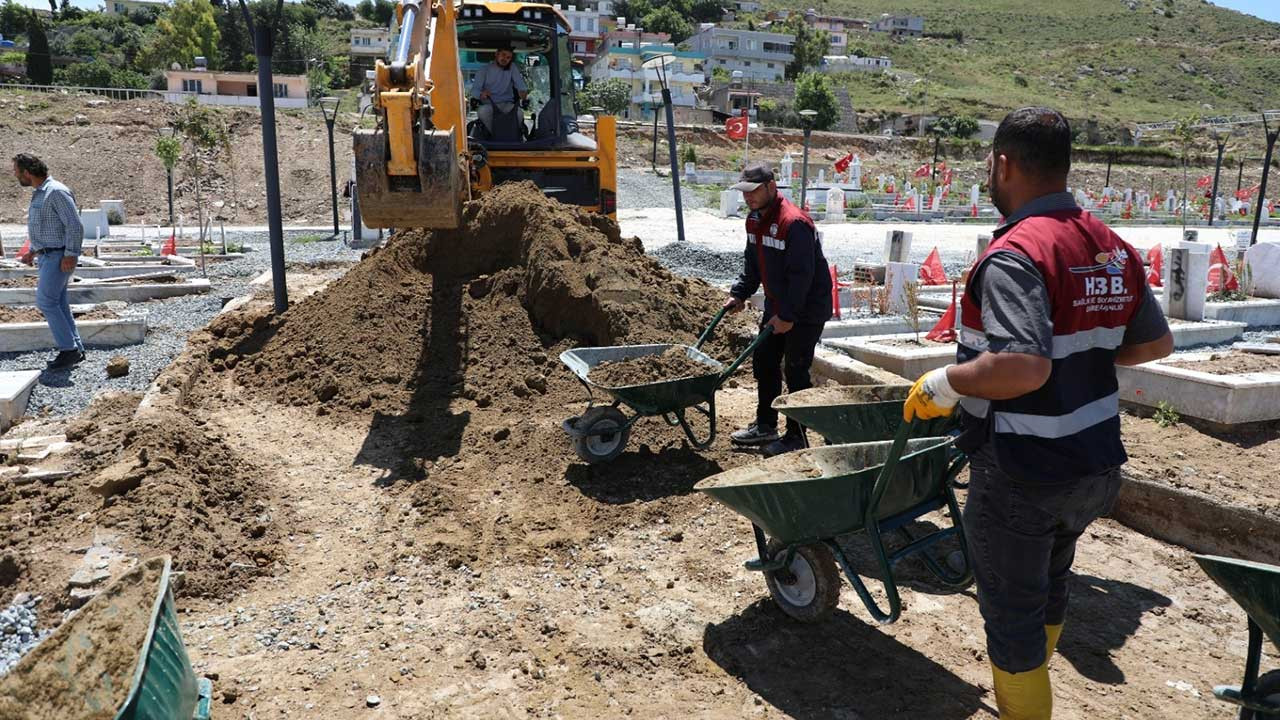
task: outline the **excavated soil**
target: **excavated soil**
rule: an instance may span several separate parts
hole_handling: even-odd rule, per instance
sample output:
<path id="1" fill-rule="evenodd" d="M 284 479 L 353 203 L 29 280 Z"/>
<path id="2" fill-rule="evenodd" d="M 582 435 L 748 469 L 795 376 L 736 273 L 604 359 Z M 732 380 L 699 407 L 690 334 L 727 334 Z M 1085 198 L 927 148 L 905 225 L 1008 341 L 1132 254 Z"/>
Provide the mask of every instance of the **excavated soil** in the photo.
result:
<path id="1" fill-rule="evenodd" d="M 1257 353 L 1236 352 L 1215 353 L 1208 360 L 1163 362 L 1165 366 L 1182 368 L 1217 375 L 1227 375 L 1268 372 L 1280 372 L 1280 355 L 1269 355 Z"/>
<path id="2" fill-rule="evenodd" d="M 119 538 L 125 550 L 149 554 L 160 552 L 171 554 L 175 570 L 187 572 L 181 595 L 223 597 L 270 567 L 277 557 L 280 531 L 265 501 L 266 494 L 249 460 L 195 416 L 166 411 L 133 417 L 140 396 L 126 393 L 101 393 L 87 411 L 65 429 L 68 439 L 77 445 L 70 462 L 72 477 L 13 488 L 0 486 L 0 555 L 28 556 L 42 552 L 56 552 L 101 533 Z M 63 603 L 65 587 L 57 582 L 57 569 L 30 565 L 31 586 Z"/>
<path id="3" fill-rule="evenodd" d="M 0 681 L 0 720 L 112 720 L 126 699 L 150 622 L 151 609 L 157 594 L 164 567 L 163 558 L 153 558 L 124 574 L 57 629 Z"/>
<path id="4" fill-rule="evenodd" d="M 530 183 L 505 184 L 466 206 L 463 229 L 449 232 L 401 232 L 319 294 L 289 309 L 278 322 L 244 313 L 215 323 L 210 330 L 217 338 L 209 353 L 214 370 L 233 369 L 239 383 L 286 405 L 315 406 L 318 414 L 348 411 L 402 414 L 423 425 L 422 432 L 439 431 L 439 413 L 455 397 L 518 414 L 529 397 L 552 394 L 569 403 L 581 393 L 565 368 L 550 359 L 571 346 L 691 341 L 722 303 L 722 294 L 704 282 L 676 276 L 645 255 L 638 239 L 622 239 L 613 221 L 549 200 Z M 709 344 L 710 352 L 728 355 L 739 324 L 726 324 Z"/>
<path id="5" fill-rule="evenodd" d="M 689 357 L 683 347 L 675 346 L 657 355 L 649 355 L 621 361 L 602 363 L 591 371 L 588 377 L 593 383 L 602 387 L 616 388 L 633 386 L 707 375 L 716 372 L 716 368 Z"/>
<path id="6" fill-rule="evenodd" d="M 11 323 L 21 323 L 44 322 L 45 318 L 42 312 L 36 308 L 14 307 L 0 306 L 0 324 Z M 119 315 L 109 310 L 96 308 L 88 312 L 74 314 L 75 320 L 110 319 L 116 319 Z"/>

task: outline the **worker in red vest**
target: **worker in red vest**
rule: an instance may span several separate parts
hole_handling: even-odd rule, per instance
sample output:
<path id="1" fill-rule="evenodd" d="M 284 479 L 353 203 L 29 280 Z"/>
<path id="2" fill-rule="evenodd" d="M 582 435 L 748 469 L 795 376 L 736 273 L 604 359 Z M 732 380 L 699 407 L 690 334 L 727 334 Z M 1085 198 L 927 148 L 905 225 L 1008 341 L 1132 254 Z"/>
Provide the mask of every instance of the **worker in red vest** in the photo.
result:
<path id="1" fill-rule="evenodd" d="M 970 484 L 963 518 L 985 629 L 1001 720 L 1049 720 L 1053 711 L 1048 666 L 1063 627 L 1076 542 L 1087 526 L 1112 508 L 1120 483 L 1119 467 L 1128 459 L 1121 441 L 1116 365 L 1135 365 L 1172 353 L 1173 340 L 1161 310 L 1146 283 L 1141 255 L 1100 221 L 1079 207 L 1067 190 L 1072 132 L 1061 114 L 1049 108 L 1025 108 L 1009 114 L 999 126 L 988 161 L 990 196 L 1005 220 L 971 271 L 962 301 L 957 363 L 925 374 L 914 385 L 903 410 L 905 419 L 943 417 L 959 403 L 962 432 L 956 443 L 970 458 Z"/>
<path id="2" fill-rule="evenodd" d="M 788 420 L 785 434 L 778 435 L 778 413 L 771 405 L 781 393 L 784 375 L 789 393 L 812 387 L 810 369 L 825 322 L 832 317 L 831 279 L 815 226 L 808 214 L 779 193 L 773 172 L 764 164 L 745 169 L 734 189 L 742 192 L 750 212 L 746 221 L 747 243 L 744 255 L 744 271 L 730 291 L 724 306 L 734 313 L 742 309 L 747 299 L 763 286 L 765 297 L 762 327 L 770 327 L 773 334 L 757 346 L 752 360 L 758 391 L 756 422 L 730 435 L 735 444 L 761 447 L 767 457 L 805 447 L 803 429 L 795 420 Z"/>

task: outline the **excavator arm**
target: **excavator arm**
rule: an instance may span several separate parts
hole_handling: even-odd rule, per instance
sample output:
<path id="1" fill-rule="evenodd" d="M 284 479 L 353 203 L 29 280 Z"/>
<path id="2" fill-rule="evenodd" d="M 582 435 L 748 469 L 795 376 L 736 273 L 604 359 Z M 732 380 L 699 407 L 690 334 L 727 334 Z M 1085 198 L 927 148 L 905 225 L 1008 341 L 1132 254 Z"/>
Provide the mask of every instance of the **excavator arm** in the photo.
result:
<path id="1" fill-rule="evenodd" d="M 397 8 L 400 30 L 391 62 L 376 62 L 373 104 L 377 127 L 354 131 L 357 189 L 363 220 L 369 227 L 409 227 L 451 229 L 460 225 L 462 203 L 470 197 L 470 172 L 465 133 L 465 115 L 454 0 L 416 0 L 402 0 Z"/>

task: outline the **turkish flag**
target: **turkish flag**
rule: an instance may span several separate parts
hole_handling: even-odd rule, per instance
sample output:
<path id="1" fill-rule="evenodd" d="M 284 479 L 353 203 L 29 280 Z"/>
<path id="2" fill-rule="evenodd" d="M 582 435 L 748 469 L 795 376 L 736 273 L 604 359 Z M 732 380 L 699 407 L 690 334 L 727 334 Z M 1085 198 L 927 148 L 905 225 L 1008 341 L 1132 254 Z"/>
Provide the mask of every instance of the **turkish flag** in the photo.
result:
<path id="1" fill-rule="evenodd" d="M 178 255 L 176 247 L 176 235 L 171 233 L 171 237 L 163 243 L 160 254 L 163 256 L 174 256 Z"/>
<path id="2" fill-rule="evenodd" d="M 842 173 L 847 171 L 853 159 L 853 154 L 849 153 L 848 155 L 836 161 L 834 168 L 837 173 Z"/>
<path id="3" fill-rule="evenodd" d="M 748 118 L 741 116 L 728 118 L 725 123 L 725 129 L 727 134 L 730 139 L 745 139 L 747 135 L 748 123 Z"/>
<path id="4" fill-rule="evenodd" d="M 921 281 L 926 285 L 943 285 L 948 283 L 948 279 L 944 268 L 941 262 L 937 247 L 935 246 L 921 267 L 919 272 Z"/>
<path id="5" fill-rule="evenodd" d="M 957 306 L 956 295 L 956 287 L 953 283 L 953 297 L 951 303 L 938 322 L 926 335 L 926 339 L 937 342 L 950 342 L 956 340 L 956 330 L 955 332 Z"/>
<path id="6" fill-rule="evenodd" d="M 1236 198 L 1243 201 L 1248 199 L 1260 189 L 1260 185 L 1256 185 L 1252 187 L 1240 190 L 1236 192 Z"/>
<path id="7" fill-rule="evenodd" d="M 1197 181 L 1197 188 L 1209 188 L 1212 184 L 1212 176 L 1207 175 L 1200 177 Z"/>
<path id="8" fill-rule="evenodd" d="M 926 163 L 919 167 L 914 173 L 914 177 L 921 178 L 930 175 L 931 170 L 930 165 Z"/>
<path id="9" fill-rule="evenodd" d="M 19 251 L 17 256 L 21 257 L 24 256 L 30 252 L 30 241 L 28 237 L 24 242 Z"/>
<path id="10" fill-rule="evenodd" d="M 1163 257 L 1162 246 L 1156 244 L 1147 253 L 1146 259 L 1149 266 L 1147 273 L 1147 281 L 1150 286 L 1157 287 L 1162 287 L 1162 269 Z"/>
<path id="11" fill-rule="evenodd" d="M 1234 291 L 1239 289 L 1239 284 L 1220 245 L 1210 254 L 1210 262 L 1207 291 L 1211 293 L 1220 292 L 1224 290 Z"/>

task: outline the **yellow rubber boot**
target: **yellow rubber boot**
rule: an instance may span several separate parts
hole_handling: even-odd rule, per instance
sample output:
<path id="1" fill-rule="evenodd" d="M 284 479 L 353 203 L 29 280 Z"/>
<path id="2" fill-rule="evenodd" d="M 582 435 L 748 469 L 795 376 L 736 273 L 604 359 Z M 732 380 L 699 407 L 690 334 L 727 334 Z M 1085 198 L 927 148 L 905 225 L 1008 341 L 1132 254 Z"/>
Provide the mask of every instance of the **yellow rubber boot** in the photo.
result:
<path id="1" fill-rule="evenodd" d="M 1045 625 L 1045 630 L 1047 639 L 1046 644 L 1046 663 L 1052 658 L 1064 627 L 1062 623 L 1054 625 Z"/>
<path id="2" fill-rule="evenodd" d="M 1048 671 L 1048 657 L 1041 666 L 1027 672 L 1011 673 L 1004 671 L 992 664 L 992 668 L 996 697 L 1000 720 L 1050 720 L 1052 713 L 1052 694 Z"/>

